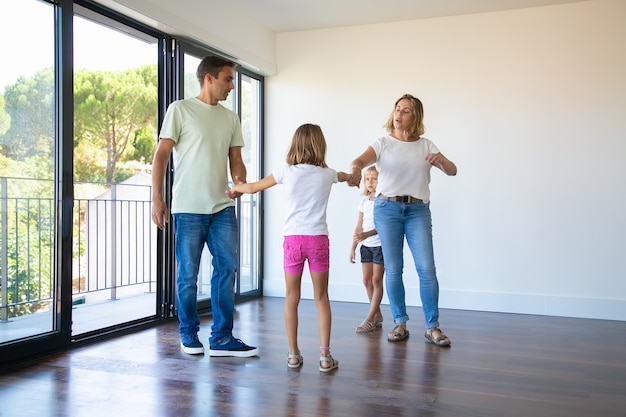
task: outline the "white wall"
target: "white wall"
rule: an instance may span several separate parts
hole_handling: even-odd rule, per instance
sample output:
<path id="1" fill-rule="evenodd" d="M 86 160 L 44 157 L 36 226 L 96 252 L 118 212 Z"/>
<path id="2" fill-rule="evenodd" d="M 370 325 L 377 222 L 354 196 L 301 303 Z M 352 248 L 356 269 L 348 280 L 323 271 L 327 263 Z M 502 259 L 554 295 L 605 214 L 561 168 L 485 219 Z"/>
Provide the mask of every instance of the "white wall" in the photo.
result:
<path id="1" fill-rule="evenodd" d="M 431 190 L 435 252 L 441 291 L 440 307 L 447 308 L 626 320 L 626 185 L 626 128 L 626 2 L 618 0 L 595 0 L 570 4 L 513 11 L 333 29 L 283 33 L 276 35 L 277 74 L 266 79 L 266 174 L 282 163 L 295 128 L 304 122 L 320 123 L 329 144 L 327 161 L 332 168 L 347 171 L 351 161 L 379 135 L 396 98 L 407 92 L 422 98 L 425 108 L 426 135 L 459 167 L 458 177 L 448 177 L 434 169 Z M 331 247 L 330 295 L 333 300 L 367 302 L 359 266 L 348 263 L 349 246 L 357 216 L 359 190 L 336 184 L 328 206 Z M 283 189 L 279 186 L 266 191 L 264 281 L 265 295 L 284 296 L 282 257 Z M 405 281 L 409 305 L 420 305 L 415 269 L 407 251 L 405 255 Z M 312 296 L 310 280 L 305 274 L 303 296 Z"/>

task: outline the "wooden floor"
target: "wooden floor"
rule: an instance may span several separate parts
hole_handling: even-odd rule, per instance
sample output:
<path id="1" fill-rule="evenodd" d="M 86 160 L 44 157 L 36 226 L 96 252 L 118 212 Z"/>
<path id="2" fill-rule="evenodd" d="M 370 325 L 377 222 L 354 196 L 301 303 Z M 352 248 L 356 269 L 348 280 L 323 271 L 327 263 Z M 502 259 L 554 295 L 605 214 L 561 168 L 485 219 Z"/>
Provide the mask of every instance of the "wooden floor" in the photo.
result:
<path id="1" fill-rule="evenodd" d="M 302 300 L 300 307 L 300 344 L 305 360 L 303 368 L 295 370 L 286 367 L 287 346 L 282 316 L 283 298 L 266 298 L 237 305 L 235 335 L 260 348 L 260 356 L 255 358 L 215 358 L 185 355 L 181 351 L 175 322 L 49 357 L 0 374 L 0 416 L 175 417 L 200 416 L 249 417 L 256 416 L 326 416 L 375 417 L 387 416 L 472 417 L 512 416 L 529 417 L 601 417 L 626 416 L 626 322 L 562 318 L 453 310 L 441 310 L 441 325 L 454 344 L 449 348 L 440 348 L 429 343 L 423 338 L 421 309 L 409 308 L 411 337 L 406 342 L 390 343 L 385 339 L 392 322 L 388 306 L 384 306 L 385 321 L 383 329 L 363 335 L 353 332 L 367 311 L 367 305 L 334 302 L 331 352 L 341 362 L 338 370 L 325 374 L 318 371 L 318 344 L 315 307 L 312 301 Z M 203 317 L 200 335 L 205 342 L 210 333 L 210 317 Z"/>

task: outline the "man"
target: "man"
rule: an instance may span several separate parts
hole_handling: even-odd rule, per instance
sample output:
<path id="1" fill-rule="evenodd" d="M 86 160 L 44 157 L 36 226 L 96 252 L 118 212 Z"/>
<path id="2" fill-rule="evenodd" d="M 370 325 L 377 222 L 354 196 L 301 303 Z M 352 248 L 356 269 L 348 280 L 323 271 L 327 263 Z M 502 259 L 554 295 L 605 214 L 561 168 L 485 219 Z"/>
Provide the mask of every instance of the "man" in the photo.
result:
<path id="1" fill-rule="evenodd" d="M 218 103 L 227 98 L 234 86 L 235 64 L 219 57 L 209 56 L 200 61 L 196 74 L 202 90 L 197 97 L 175 101 L 166 112 L 153 162 L 152 183 L 152 220 L 162 230 L 170 215 L 162 195 L 164 176 L 169 158 L 173 151 L 174 172 L 173 195 L 171 207 L 176 242 L 175 251 L 177 262 L 177 292 L 179 327 L 182 350 L 188 354 L 204 354 L 204 347 L 197 336 L 200 322 L 197 313 L 197 278 L 202 250 L 207 243 L 212 256 L 211 299 L 213 323 L 209 340 L 211 356 L 227 356 L 250 357 L 258 354 L 258 348 L 247 345 L 232 335 L 234 308 L 234 280 L 238 262 L 238 228 L 232 199 L 237 198 L 242 194 L 229 191 L 227 173 L 229 166 L 232 179 L 244 183 L 247 172 L 242 159 L 241 148 L 244 144 L 238 116 Z"/>

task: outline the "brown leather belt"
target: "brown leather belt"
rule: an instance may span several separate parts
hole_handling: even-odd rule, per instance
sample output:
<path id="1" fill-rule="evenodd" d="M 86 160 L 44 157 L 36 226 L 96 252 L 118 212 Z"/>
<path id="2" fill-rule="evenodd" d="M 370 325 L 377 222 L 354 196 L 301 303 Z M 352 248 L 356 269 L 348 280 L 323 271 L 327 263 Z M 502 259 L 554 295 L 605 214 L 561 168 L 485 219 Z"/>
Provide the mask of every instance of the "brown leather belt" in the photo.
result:
<path id="1" fill-rule="evenodd" d="M 423 200 L 415 198 L 411 196 L 395 196 L 389 197 L 379 193 L 378 197 L 387 200 L 396 202 L 409 203 L 423 203 Z"/>

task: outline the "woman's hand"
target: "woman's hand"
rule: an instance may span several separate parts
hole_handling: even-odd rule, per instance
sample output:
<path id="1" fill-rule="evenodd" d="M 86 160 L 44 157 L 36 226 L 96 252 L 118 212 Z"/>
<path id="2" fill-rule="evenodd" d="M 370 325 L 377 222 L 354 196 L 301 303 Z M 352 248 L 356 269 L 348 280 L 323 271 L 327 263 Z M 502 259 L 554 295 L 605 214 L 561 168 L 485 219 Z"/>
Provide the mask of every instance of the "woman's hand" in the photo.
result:
<path id="1" fill-rule="evenodd" d="M 434 166 L 438 168 L 447 175 L 452 176 L 456 175 L 457 171 L 457 167 L 453 162 L 449 160 L 441 153 L 437 153 L 435 154 L 431 153 L 426 156 L 425 160 Z"/>

